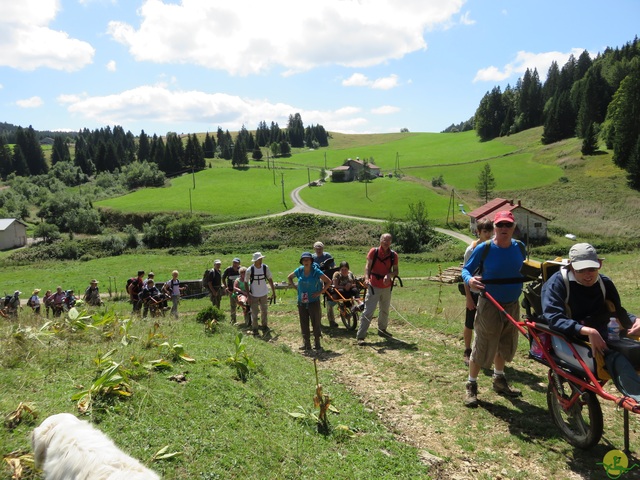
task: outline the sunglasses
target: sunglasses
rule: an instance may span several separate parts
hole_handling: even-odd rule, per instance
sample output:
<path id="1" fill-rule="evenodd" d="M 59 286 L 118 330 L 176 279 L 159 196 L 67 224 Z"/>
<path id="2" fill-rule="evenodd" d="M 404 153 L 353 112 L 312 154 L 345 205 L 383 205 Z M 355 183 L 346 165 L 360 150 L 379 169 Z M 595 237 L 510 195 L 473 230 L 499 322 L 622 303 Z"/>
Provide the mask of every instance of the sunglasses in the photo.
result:
<path id="1" fill-rule="evenodd" d="M 599 270 L 598 268 L 590 267 L 591 268 L 587 268 L 576 270 L 575 269 L 575 273 L 581 274 L 584 273 L 594 273 L 598 271 Z"/>
<path id="2" fill-rule="evenodd" d="M 500 228 L 509 228 L 513 227 L 514 223 L 508 222 L 502 222 L 495 224 L 495 227 Z"/>

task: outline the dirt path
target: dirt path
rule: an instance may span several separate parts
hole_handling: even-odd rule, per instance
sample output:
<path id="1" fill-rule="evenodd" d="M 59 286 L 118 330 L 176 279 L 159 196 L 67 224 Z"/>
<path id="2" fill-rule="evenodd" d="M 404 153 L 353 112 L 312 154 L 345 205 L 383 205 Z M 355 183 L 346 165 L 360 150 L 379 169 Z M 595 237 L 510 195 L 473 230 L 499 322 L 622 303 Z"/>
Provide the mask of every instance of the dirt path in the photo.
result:
<path id="1" fill-rule="evenodd" d="M 460 428 L 474 430 L 473 414 L 478 415 L 481 410 L 466 410 L 462 404 L 462 391 L 466 369 L 458 356 L 455 365 L 448 364 L 434 351 L 437 345 L 450 344 L 458 354 L 457 339 L 431 330 L 417 329 L 407 323 L 395 320 L 393 314 L 390 329 L 394 334 L 394 339 L 388 341 L 377 336 L 374 327 L 370 330 L 366 346 L 356 346 L 354 340 L 355 335 L 342 327 L 332 330 L 327 327 L 323 332 L 323 345 L 326 351 L 318 356 L 323 369 L 337 372 L 335 380 L 344 385 L 389 428 L 399 440 L 419 449 L 422 461 L 430 466 L 431 478 L 441 480 L 471 480 L 479 477 L 501 479 L 513 478 L 505 471 L 504 464 L 481 460 L 483 447 L 492 450 L 492 446 L 478 446 L 476 453 L 470 453 L 460 438 Z M 550 478 L 551 473 L 545 467 L 544 459 L 524 455 L 516 448 L 503 452 L 509 459 L 510 466 L 519 471 L 526 471 L 529 480 Z M 300 345 L 300 335 L 296 323 L 282 322 L 276 341 L 287 345 L 297 352 Z M 513 434 L 508 422 L 497 418 L 492 434 L 508 436 Z M 573 480 L 588 478 L 568 469 L 554 473 L 553 477 Z M 450 419 L 452 408 L 463 425 L 454 427 Z M 494 397 L 488 386 L 483 384 L 487 402 L 492 402 Z M 467 433 L 476 441 L 482 443 L 482 431 Z"/>

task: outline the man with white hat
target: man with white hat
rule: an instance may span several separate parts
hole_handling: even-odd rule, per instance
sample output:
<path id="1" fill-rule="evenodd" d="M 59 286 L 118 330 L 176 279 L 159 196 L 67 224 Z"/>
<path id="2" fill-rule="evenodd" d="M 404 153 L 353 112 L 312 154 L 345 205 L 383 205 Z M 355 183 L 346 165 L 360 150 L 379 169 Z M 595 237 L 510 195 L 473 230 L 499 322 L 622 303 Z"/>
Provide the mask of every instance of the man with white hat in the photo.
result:
<path id="1" fill-rule="evenodd" d="M 245 281 L 249 287 L 249 299 L 251 307 L 252 327 L 251 333 L 258 336 L 258 309 L 260 309 L 261 315 L 261 326 L 265 331 L 269 331 L 267 318 L 268 312 L 268 296 L 269 292 L 267 282 L 270 286 L 273 297 L 275 298 L 275 288 L 269 267 L 263 263 L 264 256 L 259 252 L 254 252 L 252 259 L 253 265 L 246 270 L 245 277 Z"/>
<path id="2" fill-rule="evenodd" d="M 313 246 L 315 251 L 312 255 L 313 262 L 320 268 L 322 272 L 332 277 L 332 270 L 335 269 L 335 261 L 331 254 L 324 251 L 324 244 L 320 241 L 316 241 Z M 334 303 L 332 302 L 327 302 L 327 317 L 330 327 L 335 328 L 339 326 L 335 320 Z"/>
<path id="3" fill-rule="evenodd" d="M 588 337 L 592 350 L 602 352 L 607 351 L 607 327 L 610 317 L 615 317 L 624 329 L 628 329 L 627 335 L 638 335 L 640 331 L 640 319 L 622 307 L 619 293 L 610 278 L 599 273 L 603 259 L 599 258 L 594 247 L 586 243 L 579 243 L 572 246 L 569 253 L 569 265 L 554 273 L 543 285 L 541 295 L 543 315 L 552 330 L 562 333 L 571 338 Z M 609 301 L 615 311 L 611 311 L 606 302 Z"/>

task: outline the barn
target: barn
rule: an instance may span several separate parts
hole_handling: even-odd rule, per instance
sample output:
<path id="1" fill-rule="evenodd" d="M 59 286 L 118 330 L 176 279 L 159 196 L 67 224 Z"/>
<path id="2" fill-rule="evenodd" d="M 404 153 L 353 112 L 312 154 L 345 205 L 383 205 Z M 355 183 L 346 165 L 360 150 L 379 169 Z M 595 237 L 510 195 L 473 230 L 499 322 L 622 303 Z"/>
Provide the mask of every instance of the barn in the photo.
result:
<path id="1" fill-rule="evenodd" d="M 469 213 L 470 221 L 470 229 L 474 234 L 476 230 L 476 225 L 479 220 L 486 217 L 493 218 L 498 211 L 510 211 L 516 220 L 517 226 L 514 237 L 521 239 L 526 242 L 528 238 L 539 240 L 547 238 L 547 234 L 548 218 L 521 205 L 520 200 L 515 204 L 513 200 L 509 200 L 497 198 Z"/>
<path id="2" fill-rule="evenodd" d="M 27 225 L 20 220 L 13 218 L 7 219 L 0 219 L 0 250 L 4 250 L 23 246 L 27 244 L 27 236 L 26 231 Z"/>

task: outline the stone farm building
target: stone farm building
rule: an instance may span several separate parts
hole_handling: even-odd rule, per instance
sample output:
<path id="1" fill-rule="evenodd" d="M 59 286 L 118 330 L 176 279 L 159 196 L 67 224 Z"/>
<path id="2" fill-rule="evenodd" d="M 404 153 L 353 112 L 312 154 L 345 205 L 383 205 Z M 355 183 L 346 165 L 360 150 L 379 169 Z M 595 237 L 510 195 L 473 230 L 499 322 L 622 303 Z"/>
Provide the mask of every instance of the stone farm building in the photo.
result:
<path id="1" fill-rule="evenodd" d="M 0 250 L 4 250 L 23 246 L 27 244 L 26 224 L 19 220 L 14 218 L 9 218 L 7 219 L 0 219 Z"/>
<path id="2" fill-rule="evenodd" d="M 332 181 L 350 182 L 358 178 L 364 170 L 365 166 L 364 162 L 357 157 L 354 159 L 348 158 L 343 165 L 332 169 Z M 371 178 L 379 177 L 381 175 L 381 171 L 379 167 L 372 163 L 368 163 Z"/>
<path id="3" fill-rule="evenodd" d="M 520 200 L 515 205 L 513 201 L 500 198 L 496 198 L 482 206 L 469 213 L 470 221 L 470 228 L 471 232 L 475 232 L 477 222 L 481 219 L 486 217 L 493 218 L 498 211 L 510 211 L 516 220 L 517 226 L 513 236 L 526 242 L 529 239 L 543 239 L 547 238 L 547 225 L 549 219 L 540 214 L 533 211 L 522 206 Z"/>

